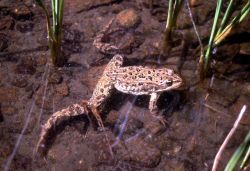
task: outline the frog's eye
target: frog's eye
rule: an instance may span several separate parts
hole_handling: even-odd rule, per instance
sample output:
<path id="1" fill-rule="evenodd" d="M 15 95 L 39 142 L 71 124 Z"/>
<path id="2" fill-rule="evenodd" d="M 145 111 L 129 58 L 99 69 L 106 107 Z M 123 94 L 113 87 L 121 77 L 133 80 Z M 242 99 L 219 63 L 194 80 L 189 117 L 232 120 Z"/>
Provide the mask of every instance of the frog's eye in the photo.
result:
<path id="1" fill-rule="evenodd" d="M 173 82 L 172 80 L 168 80 L 164 83 L 168 86 L 172 86 Z"/>

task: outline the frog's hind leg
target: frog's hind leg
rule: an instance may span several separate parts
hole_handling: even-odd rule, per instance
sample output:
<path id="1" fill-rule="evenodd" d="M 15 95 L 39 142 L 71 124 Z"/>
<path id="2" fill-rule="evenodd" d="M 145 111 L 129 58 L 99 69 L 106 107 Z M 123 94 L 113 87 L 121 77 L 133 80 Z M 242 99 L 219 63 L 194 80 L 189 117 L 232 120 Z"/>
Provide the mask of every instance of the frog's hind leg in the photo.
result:
<path id="1" fill-rule="evenodd" d="M 108 77 L 111 78 L 113 74 L 114 76 L 116 71 L 116 70 L 122 66 L 124 59 L 123 61 L 123 56 L 122 56 L 118 54 L 114 56 L 113 57 L 108 64 L 104 72 L 105 73 L 109 74 Z"/>
<path id="2" fill-rule="evenodd" d="M 160 96 L 160 94 L 158 93 L 152 93 L 150 97 L 149 105 L 149 109 L 152 115 L 156 118 L 165 126 L 166 126 L 166 122 L 165 118 L 161 115 L 160 115 L 158 111 L 157 102 Z"/>
<path id="3" fill-rule="evenodd" d="M 102 119 L 98 110 L 96 107 L 91 107 L 91 110 L 94 116 L 97 121 L 98 124 L 100 128 L 104 131 L 105 129 Z"/>

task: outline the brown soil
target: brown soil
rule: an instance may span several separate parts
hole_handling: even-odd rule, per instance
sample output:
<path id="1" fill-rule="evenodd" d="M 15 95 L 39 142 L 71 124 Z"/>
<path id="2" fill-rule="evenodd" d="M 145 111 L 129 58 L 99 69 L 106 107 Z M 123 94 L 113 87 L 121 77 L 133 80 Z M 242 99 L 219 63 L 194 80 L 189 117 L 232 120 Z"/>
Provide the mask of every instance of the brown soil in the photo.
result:
<path id="1" fill-rule="evenodd" d="M 95 36 L 106 24 L 113 17 L 117 17 L 117 21 L 112 27 L 120 27 L 119 31 L 110 34 L 109 41 L 115 44 L 119 47 L 126 58 L 126 65 L 154 65 L 158 63 L 161 52 L 163 34 L 165 25 L 167 2 L 163 1 L 149 1 L 85 0 L 65 1 L 65 12 L 63 28 L 63 51 L 68 60 L 64 67 L 55 68 L 48 64 L 50 60 L 46 36 L 46 23 L 43 11 L 31 1 L 17 1 L 1 0 L 0 5 L 0 163 L 1 169 L 17 170 L 132 170 L 158 171 L 163 170 L 184 171 L 199 170 L 211 170 L 214 158 L 220 146 L 233 125 L 243 105 L 250 106 L 250 69 L 249 50 L 250 42 L 245 37 L 249 36 L 249 18 L 239 26 L 223 45 L 217 48 L 208 76 L 202 84 L 197 74 L 197 64 L 200 56 L 193 53 L 198 44 L 187 10 L 182 11 L 177 23 L 180 35 L 174 38 L 175 43 L 170 55 L 162 59 L 161 64 L 179 71 L 185 80 L 185 86 L 178 90 L 163 93 L 158 104 L 161 113 L 167 120 L 168 126 L 164 127 L 153 118 L 147 109 L 149 97 L 135 97 L 116 92 L 108 102 L 111 109 L 103 115 L 106 131 L 102 132 L 95 129 L 93 122 L 83 117 L 68 121 L 51 139 L 46 160 L 37 156 L 34 152 L 41 130 L 42 126 L 54 112 L 85 99 L 89 99 L 106 63 L 110 60 L 112 56 L 99 53 L 92 44 Z M 213 19 L 215 2 L 198 1 L 192 9 L 195 21 L 202 40 L 207 41 Z M 247 109 L 245 117 L 224 152 L 220 167 L 221 171 L 232 154 L 242 141 L 249 130 L 250 122 L 249 108 Z M 124 122 L 126 122 L 123 134 L 119 135 L 123 129 Z M 49 7 L 50 2 L 46 1 Z"/>

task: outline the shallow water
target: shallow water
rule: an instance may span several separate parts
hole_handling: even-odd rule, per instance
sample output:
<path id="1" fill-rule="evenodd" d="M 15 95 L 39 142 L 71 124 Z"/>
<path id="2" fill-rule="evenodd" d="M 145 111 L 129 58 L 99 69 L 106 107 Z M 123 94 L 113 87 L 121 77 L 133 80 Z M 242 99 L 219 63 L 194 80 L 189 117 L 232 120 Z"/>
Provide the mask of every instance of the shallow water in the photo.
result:
<path id="1" fill-rule="evenodd" d="M 247 50 L 250 41 L 234 41 L 234 37 L 216 50 L 212 71 L 202 84 L 198 81 L 197 70 L 198 56 L 192 54 L 198 45 L 187 10 L 183 11 L 178 21 L 179 31 L 184 37 L 178 36 L 174 38 L 175 44 L 169 56 L 160 61 L 162 66 L 176 69 L 185 80 L 185 86 L 173 91 L 163 93 L 158 102 L 159 111 L 167 121 L 166 128 L 153 117 L 148 109 L 149 97 L 128 95 L 115 91 L 107 102 L 107 108 L 102 114 L 106 131 L 99 131 L 92 117 L 82 116 L 71 119 L 55 128 L 54 134 L 49 137 L 48 153 L 46 160 L 36 155 L 35 150 L 43 126 L 54 112 L 65 108 L 70 105 L 90 98 L 95 86 L 111 56 L 100 53 L 92 44 L 95 36 L 106 24 L 112 17 L 120 15 L 121 20 L 111 26 L 122 28 L 112 34 L 106 39 L 119 47 L 126 58 L 124 65 L 137 65 L 158 66 L 163 32 L 165 27 L 166 9 L 167 3 L 163 1 L 148 3 L 151 1 L 117 1 L 113 0 L 97 1 L 65 1 L 65 13 L 63 29 L 63 50 L 69 60 L 64 67 L 55 68 L 47 64 L 49 54 L 46 38 L 46 28 L 44 15 L 42 10 L 30 1 L 11 2 L 13 1 L 0 1 L 0 164 L 3 170 L 129 170 L 156 170 L 211 170 L 214 158 L 220 146 L 233 125 L 243 105 L 249 106 L 250 99 L 249 80 L 249 54 Z M 214 3 L 201 4 L 193 8 L 195 21 L 202 40 L 206 39 L 209 34 L 213 17 Z M 245 117 L 224 152 L 220 167 L 223 168 L 234 151 L 243 140 L 249 129 L 250 121 L 248 108 Z M 128 14 L 123 10 L 133 8 L 139 22 L 129 23 L 126 29 L 120 26 Z M 249 35 L 249 19 L 240 25 L 235 35 Z"/>

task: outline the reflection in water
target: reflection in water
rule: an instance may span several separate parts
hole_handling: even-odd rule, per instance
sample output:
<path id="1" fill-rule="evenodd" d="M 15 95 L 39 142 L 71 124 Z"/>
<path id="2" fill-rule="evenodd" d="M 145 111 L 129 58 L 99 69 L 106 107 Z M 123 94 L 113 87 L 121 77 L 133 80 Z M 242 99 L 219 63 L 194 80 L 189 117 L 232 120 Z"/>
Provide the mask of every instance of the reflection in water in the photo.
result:
<path id="1" fill-rule="evenodd" d="M 115 126 L 115 128 L 120 127 L 118 136 L 116 137 L 116 141 L 110 146 L 112 147 L 116 146 L 120 141 L 121 138 L 125 130 L 129 115 L 130 112 L 137 98 L 136 96 L 135 96 L 132 101 L 133 102 L 128 104 L 130 105 L 127 105 L 127 110 L 125 114 L 125 118 L 123 119 L 122 118 L 124 115 L 120 113 L 119 112 L 119 117 Z M 119 121 L 121 121 L 122 119 L 123 121 L 121 125 L 120 126 Z"/>
<path id="2" fill-rule="evenodd" d="M 30 121 L 31 115 L 33 111 L 35 103 L 35 100 L 33 100 L 32 104 L 28 113 L 26 116 L 25 122 L 20 135 L 18 137 L 13 150 L 11 154 L 8 158 L 4 167 L 4 171 L 8 171 L 11 163 L 16 154 L 16 152 L 19 146 L 23 136 L 27 128 Z M 42 105 L 40 113 L 38 119 L 37 124 L 40 125 L 40 119 L 43 112 L 43 107 L 45 99 L 47 86 L 48 84 L 48 78 L 46 77 L 50 70 L 50 67 L 48 67 L 48 63 L 45 68 L 45 71 L 42 77 L 42 84 L 45 80 L 45 86 L 42 101 Z M 33 154 L 34 156 L 34 151 Z"/>
<path id="3" fill-rule="evenodd" d="M 42 78 L 42 82 L 45 82 L 44 91 L 42 99 L 42 103 L 38 119 L 37 124 L 38 129 L 40 126 L 41 114 L 42 116 L 43 111 L 44 103 L 46 96 L 48 83 L 48 79 L 47 78 L 50 71 L 50 66 L 48 66 L 48 63 L 45 67 L 45 71 L 44 74 Z M 52 109 L 54 110 L 54 108 Z M 52 112 L 54 113 L 54 111 Z"/>
<path id="4" fill-rule="evenodd" d="M 20 135 L 18 137 L 14 148 L 11 154 L 8 158 L 6 163 L 4 167 L 4 171 L 8 171 L 11 163 L 15 155 L 20 143 L 25 132 L 28 126 L 30 120 L 31 114 L 33 111 L 34 106 L 35 102 L 36 101 L 33 101 L 30 109 L 28 114 L 27 115 L 25 123 Z"/>

